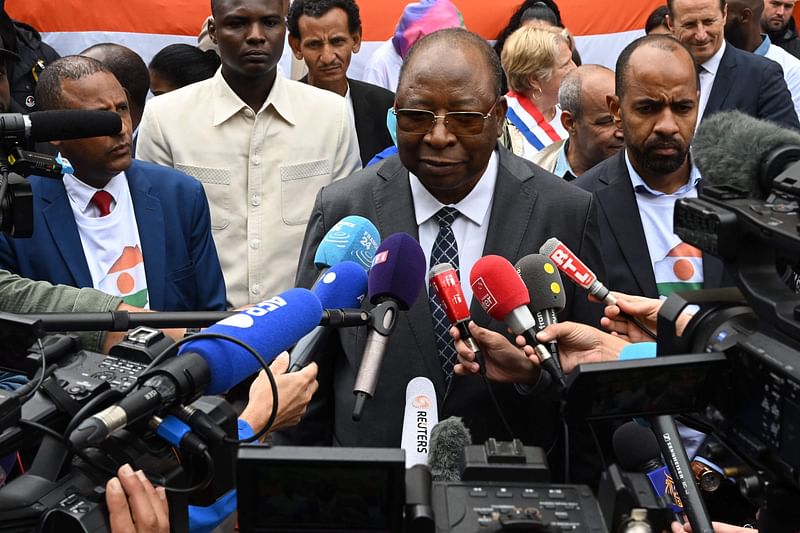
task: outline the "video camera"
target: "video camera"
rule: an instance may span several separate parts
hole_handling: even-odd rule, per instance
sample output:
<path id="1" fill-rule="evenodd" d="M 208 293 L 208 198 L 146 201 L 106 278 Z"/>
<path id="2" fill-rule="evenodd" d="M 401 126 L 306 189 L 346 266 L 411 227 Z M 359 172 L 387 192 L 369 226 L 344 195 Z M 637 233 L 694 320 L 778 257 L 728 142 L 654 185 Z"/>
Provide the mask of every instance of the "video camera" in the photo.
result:
<path id="1" fill-rule="evenodd" d="M 6 348 L 0 358 L 0 368 L 26 374 L 31 378 L 29 389 L 0 394 L 0 457 L 36 449 L 29 470 L 0 488 L 0 519 L 4 531 L 30 531 L 39 528 L 43 531 L 108 531 L 108 513 L 105 507 L 105 482 L 115 474 L 119 464 L 134 464 L 158 484 L 179 489 L 168 491 L 171 527 L 176 531 L 188 531 L 188 505 L 209 506 L 232 490 L 238 432 L 236 412 L 220 397 L 202 397 L 187 407 L 178 407 L 164 414 L 132 423 L 125 430 L 117 431 L 99 447 L 77 450 L 70 446 L 67 437 L 81 421 L 98 410 L 117 401 L 133 388 L 139 378 L 148 375 L 150 362 L 174 343 L 157 330 L 141 327 L 130 332 L 124 341 L 113 348 L 108 356 L 81 349 L 75 336 L 53 335 L 44 337 L 40 321 L 4 314 L 0 318 L 0 343 Z M 196 425 L 187 421 L 200 411 L 213 427 L 203 433 L 200 449 L 185 434 Z M 13 354 L 11 347 L 24 350 Z"/>
<path id="2" fill-rule="evenodd" d="M 722 352 L 726 359 L 725 370 L 716 376 L 709 404 L 700 420 L 737 455 L 751 465 L 754 473 L 746 479 L 746 493 L 762 503 L 762 524 L 800 526 L 800 514 L 796 508 L 800 497 L 800 312 L 800 296 L 796 290 L 800 260 L 800 145 L 780 144 L 762 155 L 749 184 L 738 182 L 730 184 L 715 180 L 703 188 L 698 198 L 680 200 L 675 204 L 674 231 L 684 241 L 724 260 L 728 272 L 739 288 L 674 294 L 665 302 L 659 314 L 659 355 Z M 675 335 L 675 324 L 679 315 L 689 305 L 698 305 L 698 310 L 680 337 Z"/>

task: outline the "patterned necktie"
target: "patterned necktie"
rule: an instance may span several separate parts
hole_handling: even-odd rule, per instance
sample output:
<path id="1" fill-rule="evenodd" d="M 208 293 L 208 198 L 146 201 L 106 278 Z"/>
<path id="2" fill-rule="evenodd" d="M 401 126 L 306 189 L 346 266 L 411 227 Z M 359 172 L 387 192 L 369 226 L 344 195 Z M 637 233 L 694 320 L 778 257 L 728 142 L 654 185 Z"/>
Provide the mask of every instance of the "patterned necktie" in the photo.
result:
<path id="1" fill-rule="evenodd" d="M 111 212 L 110 208 L 113 198 L 111 194 L 104 190 L 99 190 L 92 196 L 91 202 L 99 211 L 101 217 L 105 217 Z"/>
<path id="2" fill-rule="evenodd" d="M 446 386 L 449 386 L 452 375 L 454 365 L 457 360 L 457 353 L 453 344 L 453 340 L 449 333 L 451 325 L 434 291 L 430 289 L 429 295 L 434 334 L 436 341 L 441 365 L 445 378 Z M 459 214 L 457 209 L 450 207 L 443 207 L 434 215 L 439 225 L 439 232 L 433 245 L 430 258 L 430 267 L 443 263 L 450 263 L 458 273 L 459 268 L 458 251 L 457 243 L 452 228 L 452 223 Z"/>

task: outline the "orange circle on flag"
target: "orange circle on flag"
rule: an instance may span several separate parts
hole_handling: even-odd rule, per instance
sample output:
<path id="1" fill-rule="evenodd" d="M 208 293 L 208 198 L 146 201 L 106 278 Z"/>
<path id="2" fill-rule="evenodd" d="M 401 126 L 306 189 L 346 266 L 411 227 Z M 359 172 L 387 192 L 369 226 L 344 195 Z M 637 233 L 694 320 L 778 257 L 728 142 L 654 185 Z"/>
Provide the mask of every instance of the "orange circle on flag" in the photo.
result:
<path id="1" fill-rule="evenodd" d="M 693 277 L 694 273 L 694 267 L 690 261 L 686 259 L 680 259 L 675 262 L 673 266 L 673 270 L 677 278 L 682 281 L 688 281 Z"/>
<path id="2" fill-rule="evenodd" d="M 117 283 L 117 287 L 121 294 L 128 294 L 134 289 L 135 285 L 135 280 L 130 274 L 123 272 L 118 276 Z"/>

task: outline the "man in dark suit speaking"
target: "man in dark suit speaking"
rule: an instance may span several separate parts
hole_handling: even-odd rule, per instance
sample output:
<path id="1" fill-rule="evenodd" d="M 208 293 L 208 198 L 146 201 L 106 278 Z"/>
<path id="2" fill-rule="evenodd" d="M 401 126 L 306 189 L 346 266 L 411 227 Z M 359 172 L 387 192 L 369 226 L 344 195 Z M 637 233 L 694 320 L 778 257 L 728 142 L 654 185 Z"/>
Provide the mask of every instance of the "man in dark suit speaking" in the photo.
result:
<path id="1" fill-rule="evenodd" d="M 295 0 L 291 5 L 287 16 L 288 40 L 296 59 L 305 61 L 309 74 L 299 81 L 336 93 L 347 99 L 354 121 L 363 167 L 377 154 L 394 143 L 386 126 L 386 113 L 393 104 L 394 94 L 382 87 L 347 78 L 347 72 L 353 53 L 357 53 L 361 44 L 361 22 L 358 7 L 354 0 Z"/>
<path id="2" fill-rule="evenodd" d="M 398 121 L 398 155 L 320 190 L 308 225 L 299 263 L 298 286 L 311 286 L 317 275 L 312 258 L 324 234 L 345 215 L 362 215 L 375 223 L 383 238 L 400 231 L 418 238 L 429 264 L 435 261 L 434 245 L 448 231 L 454 237 L 463 288 L 475 323 L 505 333 L 506 325 L 489 319 L 472 297 L 467 275 L 481 255 L 498 254 L 513 262 L 534 252 L 550 237 L 560 238 L 592 268 L 602 270 L 592 196 L 498 146 L 507 104 L 500 92 L 502 70 L 492 48 L 479 36 L 458 28 L 435 32 L 420 40 L 408 55 L 400 75 L 395 109 Z M 354 380 L 361 361 L 367 332 L 366 328 L 340 328 L 337 341 L 318 356 L 320 388 L 299 426 L 282 437 L 293 443 L 351 446 L 394 447 L 400 446 L 406 384 L 416 376 L 425 376 L 434 383 L 440 418 L 462 416 L 475 442 L 483 443 L 488 437 L 509 438 L 481 380 L 473 376 L 454 376 L 440 355 L 428 295 L 421 293 L 409 311 L 401 313 L 385 353 L 376 391 L 359 422 L 352 422 Z M 547 393 L 522 395 L 511 384 L 492 383 L 494 393 L 515 437 L 548 449 L 558 435 L 560 423 L 557 398 Z M 567 284 L 565 317 L 594 324 L 598 323 L 600 309 Z M 591 459 L 591 452 L 576 451 L 592 439 L 570 439 L 574 478 L 591 482 L 599 471 L 583 459 Z M 549 459 L 554 475 L 560 471 L 559 445 Z M 530 372 L 533 381 L 540 373 Z"/>
<path id="3" fill-rule="evenodd" d="M 800 129 L 800 124 L 780 65 L 773 61 L 741 50 L 725 42 L 724 31 L 727 14 L 726 0 L 668 0 L 669 13 L 667 20 L 673 35 L 688 47 L 697 66 L 700 83 L 700 96 L 697 122 L 721 110 L 738 110 L 753 117 L 772 121 L 788 128 Z"/>

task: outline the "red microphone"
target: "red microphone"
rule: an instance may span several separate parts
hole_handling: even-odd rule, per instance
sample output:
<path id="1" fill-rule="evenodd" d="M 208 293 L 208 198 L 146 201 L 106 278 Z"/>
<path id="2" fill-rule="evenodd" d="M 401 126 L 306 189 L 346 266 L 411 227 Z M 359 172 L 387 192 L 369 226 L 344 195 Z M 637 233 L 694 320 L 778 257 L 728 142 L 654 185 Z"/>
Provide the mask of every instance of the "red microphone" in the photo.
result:
<path id="1" fill-rule="evenodd" d="M 516 335 L 523 335 L 529 345 L 533 347 L 542 367 L 564 388 L 565 379 L 560 367 L 550 353 L 536 338 L 536 322 L 528 306 L 530 302 L 529 292 L 519 274 L 511 263 L 503 257 L 492 255 L 481 257 L 476 263 L 470 273 L 470 282 L 475 296 L 483 308 L 492 318 L 505 322 Z"/>
<path id="2" fill-rule="evenodd" d="M 547 240 L 540 248 L 540 253 L 550 258 L 558 267 L 564 273 L 577 285 L 589 291 L 589 293 L 607 305 L 617 305 L 617 298 L 599 281 L 594 273 L 564 244 L 558 239 L 554 237 Z M 653 339 L 657 338 L 655 333 L 638 319 L 622 311 L 619 314 L 632 322 Z"/>
<path id="3" fill-rule="evenodd" d="M 441 263 L 434 266 L 429 272 L 429 283 L 444 311 L 450 323 L 458 329 L 461 338 L 474 353 L 479 367 L 480 374 L 485 375 L 486 370 L 484 357 L 477 343 L 470 333 L 468 327 L 468 323 L 470 319 L 470 313 L 457 272 L 450 263 Z"/>

